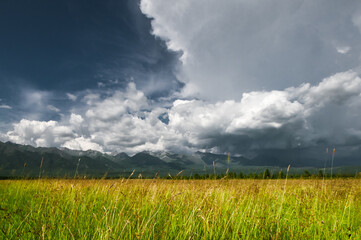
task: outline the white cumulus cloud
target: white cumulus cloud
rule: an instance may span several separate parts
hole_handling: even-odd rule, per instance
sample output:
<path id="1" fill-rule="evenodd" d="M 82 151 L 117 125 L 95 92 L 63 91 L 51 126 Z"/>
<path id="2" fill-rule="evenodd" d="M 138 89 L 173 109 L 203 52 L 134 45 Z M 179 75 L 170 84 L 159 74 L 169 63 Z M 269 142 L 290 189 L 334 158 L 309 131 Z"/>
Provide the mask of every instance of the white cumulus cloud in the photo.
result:
<path id="1" fill-rule="evenodd" d="M 177 152 L 190 152 L 199 150 L 228 151 L 235 153 L 258 149 L 277 149 L 316 145 L 320 141 L 332 141 L 338 144 L 350 144 L 350 135 L 353 142 L 358 141 L 359 134 L 349 134 L 361 128 L 359 121 L 351 121 L 357 115 L 356 111 L 361 105 L 361 80 L 357 72 L 351 71 L 341 72 L 326 78 L 316 85 L 312 85 L 308 83 L 282 90 L 264 91 L 255 91 L 244 93 L 240 100 L 229 100 L 212 103 L 202 100 L 175 100 L 170 108 L 153 107 L 148 104 L 149 100 L 132 83 L 123 91 L 117 90 L 103 98 L 99 95 L 90 94 L 86 99 L 92 99 L 85 106 L 84 112 L 72 113 L 61 121 L 31 121 L 24 119 L 14 125 L 13 129 L 2 137 L 18 143 L 29 144 L 36 146 L 60 146 L 73 149 L 84 150 L 90 149 L 108 152 L 126 152 L 130 154 L 145 150 L 150 151 L 165 150 Z M 320 124 L 320 115 L 325 116 L 325 110 L 331 118 L 327 120 L 327 124 Z M 332 112 L 328 109 L 338 109 Z"/>
<path id="2" fill-rule="evenodd" d="M 7 132 L 8 139 L 13 142 L 21 144 L 28 144 L 39 147 L 44 147 L 57 146 L 67 140 L 74 138 L 75 136 L 70 127 L 61 125 L 56 121 L 39 121 L 23 119 L 19 122 L 13 124 L 13 130 Z"/>
<path id="3" fill-rule="evenodd" d="M 85 138 L 83 136 L 65 142 L 65 143 L 61 145 L 61 147 L 65 147 L 70 149 L 86 151 L 87 150 L 93 150 L 103 152 L 103 147 L 102 147 L 98 144 L 91 141 L 91 139 Z"/>

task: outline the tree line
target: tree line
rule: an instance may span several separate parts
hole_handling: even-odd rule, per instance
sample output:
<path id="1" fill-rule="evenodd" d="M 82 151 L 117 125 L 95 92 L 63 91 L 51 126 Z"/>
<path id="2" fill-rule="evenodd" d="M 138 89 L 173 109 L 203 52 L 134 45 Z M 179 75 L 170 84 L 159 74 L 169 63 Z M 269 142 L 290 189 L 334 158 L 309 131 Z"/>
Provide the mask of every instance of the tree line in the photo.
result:
<path id="1" fill-rule="evenodd" d="M 215 179 L 283 179 L 287 178 L 296 179 L 321 179 L 344 178 L 361 178 L 361 172 L 353 174 L 347 173 L 340 173 L 332 175 L 328 173 L 325 174 L 324 171 L 320 170 L 316 173 L 310 173 L 307 169 L 300 173 L 294 173 L 290 174 L 281 170 L 277 172 L 273 173 L 268 169 L 264 169 L 266 171 L 258 173 L 254 172 L 253 173 L 245 174 L 242 172 L 233 172 L 218 174 L 203 174 L 195 173 L 188 176 L 175 176 L 173 177 L 169 175 L 168 176 L 160 177 L 158 178 L 171 179 L 202 179 L 206 180 L 206 179 L 210 180 Z"/>

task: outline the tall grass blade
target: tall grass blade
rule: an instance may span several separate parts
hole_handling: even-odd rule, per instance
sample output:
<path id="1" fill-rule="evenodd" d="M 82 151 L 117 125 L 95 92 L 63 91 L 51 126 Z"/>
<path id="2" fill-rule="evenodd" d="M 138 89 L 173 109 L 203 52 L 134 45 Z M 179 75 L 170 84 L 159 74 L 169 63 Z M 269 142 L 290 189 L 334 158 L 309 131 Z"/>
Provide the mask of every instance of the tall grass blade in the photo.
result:
<path id="1" fill-rule="evenodd" d="M 43 162 L 44 158 L 42 157 L 39 170 L 39 178 L 41 178 L 42 169 L 43 165 Z"/>
<path id="2" fill-rule="evenodd" d="M 328 148 L 326 148 L 325 156 L 324 167 L 323 180 L 325 178 L 326 174 L 326 169 L 328 154 Z"/>
<path id="3" fill-rule="evenodd" d="M 78 169 L 80 162 L 81 159 L 79 157 L 76 169 L 74 176 L 75 179 L 78 174 Z"/>
<path id="4" fill-rule="evenodd" d="M 335 148 L 334 148 L 332 153 L 332 157 L 331 170 L 331 178 L 332 180 L 333 172 L 333 165 L 335 153 Z"/>
<path id="5" fill-rule="evenodd" d="M 216 176 L 216 164 L 214 160 L 213 162 L 214 176 Z"/>

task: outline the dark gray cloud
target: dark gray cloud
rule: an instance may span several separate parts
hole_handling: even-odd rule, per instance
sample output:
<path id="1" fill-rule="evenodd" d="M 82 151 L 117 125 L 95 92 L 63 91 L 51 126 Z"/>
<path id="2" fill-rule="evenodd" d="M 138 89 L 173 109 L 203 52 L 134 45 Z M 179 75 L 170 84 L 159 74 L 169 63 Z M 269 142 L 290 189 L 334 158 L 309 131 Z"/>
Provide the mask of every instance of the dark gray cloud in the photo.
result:
<path id="1" fill-rule="evenodd" d="M 75 95 L 80 94 L 87 89 L 95 89 L 99 87 L 115 89 L 124 89 L 130 81 L 136 82 L 140 89 L 151 98 L 157 98 L 167 96 L 182 86 L 173 73 L 179 61 L 177 53 L 169 52 L 163 42 L 150 34 L 151 29 L 150 20 L 143 15 L 138 6 L 139 2 L 131 0 L 121 1 L 53 1 L 47 2 L 37 1 L 1 1 L 0 6 L 0 33 L 1 37 L 0 52 L 0 96 L 7 105 L 12 107 L 13 117 L 10 111 L 2 111 L 2 121 L 12 121 L 27 118 L 38 120 L 48 120 L 58 116 L 54 114 L 41 114 L 44 110 L 36 112 L 40 107 L 38 101 L 30 110 L 27 99 L 29 92 L 40 94 L 48 93 L 47 102 L 44 97 L 42 104 L 54 106 L 62 111 L 68 111 L 72 104 L 65 102 L 64 94 L 69 93 Z"/>
<path id="2" fill-rule="evenodd" d="M 10 93 L 21 92 L 12 98 L 1 95 L 0 111 L 5 114 L 8 124 L 0 121 L 0 139 L 38 146 L 53 146 L 84 150 L 93 149 L 105 152 L 126 152 L 130 154 L 145 150 L 183 152 L 206 151 L 220 153 L 230 152 L 234 154 L 255 157 L 255 161 L 265 161 L 268 155 L 270 164 L 289 157 L 296 166 L 319 160 L 326 148 L 336 148 L 339 155 L 349 162 L 356 162 L 361 143 L 361 126 L 360 122 L 361 96 L 360 60 L 361 52 L 361 3 L 357 1 L 338 2 L 334 1 L 273 1 L 269 2 L 242 0 L 233 0 L 225 2 L 208 0 L 193 1 L 185 0 L 170 1 L 158 0 L 141 0 L 140 8 L 150 19 L 141 14 L 136 1 L 115 2 L 65 2 L 55 17 L 39 14 L 40 19 L 49 19 L 54 22 L 69 16 L 74 26 L 59 31 L 68 34 L 64 41 L 75 45 L 57 53 L 49 44 L 49 51 L 59 62 L 58 66 L 44 57 L 45 47 L 38 46 L 32 49 L 26 44 L 17 43 L 23 50 L 30 49 L 30 55 L 25 52 L 12 57 L 29 63 L 31 67 L 19 68 L 18 75 L 10 73 L 12 68 L 0 71 L 3 82 Z M 29 56 L 37 50 L 44 52 L 30 62 Z M 33 66 L 42 64 L 45 69 L 48 63 L 50 68 L 40 72 Z M 52 30 L 46 32 L 40 42 L 54 34 Z M 44 7 L 52 12 L 53 3 Z M 11 77 L 17 82 L 22 84 L 10 84 Z M 37 31 L 44 30 L 44 26 L 40 24 Z M 55 73 L 65 70 L 63 76 Z M 71 64 L 65 63 L 67 59 L 72 59 Z M 34 16 L 34 9 L 27 14 Z M 59 50 L 65 47 L 59 43 Z M 44 79 L 52 77 L 49 83 Z"/>
<path id="3" fill-rule="evenodd" d="M 359 17 L 361 6 L 361 1 L 349 1 L 345 2 L 301 0 L 291 1 L 256 1 L 252 0 L 210 1 L 206 0 L 193 2 L 189 0 L 177 1 L 151 0 L 141 0 L 141 9 L 148 16 L 152 18 L 153 34 L 165 40 L 169 48 L 183 52 L 183 65 L 180 71 L 179 77 L 186 85 L 183 91 L 186 96 L 195 96 L 210 100 L 240 99 L 242 93 L 257 90 L 280 90 L 307 82 L 315 85 L 324 78 L 356 67 L 360 65 L 361 37 L 359 26 Z"/>

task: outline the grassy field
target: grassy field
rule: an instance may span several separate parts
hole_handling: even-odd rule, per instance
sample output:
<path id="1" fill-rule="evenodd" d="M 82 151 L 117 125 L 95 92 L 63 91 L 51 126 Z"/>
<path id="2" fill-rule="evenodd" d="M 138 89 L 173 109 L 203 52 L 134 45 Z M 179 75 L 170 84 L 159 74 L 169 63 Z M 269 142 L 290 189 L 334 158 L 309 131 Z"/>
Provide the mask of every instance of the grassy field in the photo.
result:
<path id="1" fill-rule="evenodd" d="M 361 239 L 361 180 L 351 179 L 316 180 L 158 180 L 118 180 L 0 180 L 0 239 Z"/>

